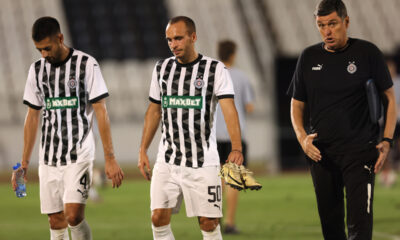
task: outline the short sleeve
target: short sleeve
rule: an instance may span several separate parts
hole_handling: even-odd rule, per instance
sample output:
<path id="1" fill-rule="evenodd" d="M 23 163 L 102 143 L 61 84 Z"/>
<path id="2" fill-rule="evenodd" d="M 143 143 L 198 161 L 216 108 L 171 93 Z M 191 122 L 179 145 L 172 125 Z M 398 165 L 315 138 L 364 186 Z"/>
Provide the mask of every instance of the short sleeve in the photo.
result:
<path id="1" fill-rule="evenodd" d="M 93 59 L 93 60 L 92 64 L 89 64 L 87 69 L 88 83 L 89 102 L 93 103 L 97 102 L 102 99 L 109 96 L 107 87 L 106 86 L 104 79 L 102 75 L 100 67 L 97 61 Z"/>
<path id="2" fill-rule="evenodd" d="M 227 98 L 233 98 L 234 96 L 234 90 L 232 80 L 228 70 L 221 62 L 217 66 L 215 79 L 214 92 L 218 99 Z"/>
<path id="3" fill-rule="evenodd" d="M 307 100 L 306 91 L 304 77 L 303 71 L 304 57 L 304 51 L 300 56 L 297 62 L 296 68 L 292 78 L 292 81 L 287 92 L 288 95 L 290 95 L 295 99 L 304 102 L 308 101 Z"/>
<path id="4" fill-rule="evenodd" d="M 154 103 L 159 104 L 161 104 L 160 87 L 159 83 L 157 67 L 158 67 L 160 63 L 158 63 L 154 68 L 153 70 L 152 77 L 150 85 L 149 94 L 149 100 Z"/>
<path id="5" fill-rule="evenodd" d="M 393 86 L 393 82 L 382 52 L 374 45 L 373 44 L 372 51 L 372 55 L 370 56 L 371 68 L 372 72 L 371 74 L 377 86 L 378 90 L 382 92 L 388 89 Z"/>
<path id="6" fill-rule="evenodd" d="M 34 109 L 39 110 L 42 108 L 43 104 L 43 100 L 40 93 L 36 79 L 36 75 L 35 71 L 34 64 L 32 64 L 29 70 L 29 71 L 24 91 L 23 99 L 23 103 L 28 106 Z"/>

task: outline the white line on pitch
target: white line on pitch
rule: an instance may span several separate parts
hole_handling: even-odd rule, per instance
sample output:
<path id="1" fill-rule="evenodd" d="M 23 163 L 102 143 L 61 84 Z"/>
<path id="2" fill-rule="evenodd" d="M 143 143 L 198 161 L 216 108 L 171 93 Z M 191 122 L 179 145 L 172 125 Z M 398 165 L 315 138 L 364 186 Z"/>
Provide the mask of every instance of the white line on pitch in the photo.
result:
<path id="1" fill-rule="evenodd" d="M 383 237 L 387 238 L 391 240 L 400 240 L 400 236 L 393 235 L 385 233 L 379 232 L 374 231 L 373 234 L 374 235 L 379 237 Z"/>

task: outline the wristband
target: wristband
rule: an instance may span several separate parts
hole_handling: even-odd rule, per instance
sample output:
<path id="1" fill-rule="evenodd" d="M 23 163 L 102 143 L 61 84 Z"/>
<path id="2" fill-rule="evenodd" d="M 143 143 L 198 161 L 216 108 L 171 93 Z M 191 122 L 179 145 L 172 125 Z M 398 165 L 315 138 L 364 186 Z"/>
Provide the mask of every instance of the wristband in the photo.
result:
<path id="1" fill-rule="evenodd" d="M 383 138 L 382 141 L 387 141 L 389 143 L 390 147 L 393 147 L 393 139 L 389 138 Z"/>

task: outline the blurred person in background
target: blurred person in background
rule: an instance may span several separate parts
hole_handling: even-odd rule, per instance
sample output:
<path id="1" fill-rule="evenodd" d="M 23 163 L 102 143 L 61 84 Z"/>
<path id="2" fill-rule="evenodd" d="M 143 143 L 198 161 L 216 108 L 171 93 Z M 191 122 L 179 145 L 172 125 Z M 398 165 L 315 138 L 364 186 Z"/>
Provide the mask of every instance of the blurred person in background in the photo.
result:
<path id="1" fill-rule="evenodd" d="M 245 73 L 236 68 L 233 67 L 236 59 L 237 46 L 236 43 L 230 40 L 226 40 L 218 43 L 218 56 L 228 69 L 231 76 L 235 94 L 235 105 L 238 113 L 240 124 L 242 140 L 243 158 L 244 156 L 243 165 L 247 167 L 247 144 L 245 139 L 246 125 L 246 114 L 250 114 L 254 111 L 254 107 L 253 103 L 254 99 L 254 92 L 248 78 Z M 222 111 L 218 104 L 217 109 L 217 116 L 216 133 L 218 150 L 221 166 L 226 162 L 231 151 L 231 144 L 229 134 L 225 122 L 225 120 Z M 240 233 L 236 227 L 235 222 L 235 217 L 239 195 L 239 191 L 230 187 L 225 187 L 226 206 L 227 208 L 224 219 L 223 232 L 226 234 L 238 234 Z"/>
<path id="2" fill-rule="evenodd" d="M 306 155 L 309 163 L 315 191 L 323 235 L 325 240 L 372 240 L 374 183 L 375 175 L 381 170 L 393 141 L 393 134 L 396 122 L 396 105 L 392 81 L 382 53 L 374 44 L 363 40 L 348 37 L 347 32 L 350 22 L 345 5 L 341 0 L 323 0 L 318 4 L 315 14 L 315 21 L 323 42 L 306 48 L 299 57 L 292 83 L 291 119 L 298 141 Z M 373 122 L 370 115 L 365 85 L 368 79 L 374 79 L 378 92 L 382 94 L 382 100 L 387 103 L 383 139 L 379 140 L 379 124 Z M 310 128 L 306 131 L 304 127 L 304 113 L 307 107 L 310 114 Z M 345 213 L 344 188 L 345 190 L 348 236 L 345 230 Z"/>
<path id="3" fill-rule="evenodd" d="M 393 81 L 393 86 L 396 100 L 397 110 L 397 121 L 393 139 L 394 139 L 394 143 L 393 148 L 390 152 L 388 156 L 388 161 L 385 162 L 384 166 L 380 175 L 379 176 L 379 181 L 382 185 L 386 187 L 390 187 L 394 185 L 396 181 L 397 177 L 395 170 L 400 159 L 400 111 L 399 106 L 400 108 L 400 76 L 398 75 L 396 63 L 392 57 L 388 57 L 386 61 L 389 71 Z"/>
<path id="4" fill-rule="evenodd" d="M 218 102 L 223 111 L 231 141 L 232 149 L 228 157 L 228 161 L 241 165 L 243 161 L 241 137 L 239 121 L 233 98 L 234 92 L 231 78 L 223 63 L 198 53 L 195 48 L 195 43 L 197 39 L 195 23 L 189 17 L 179 16 L 171 19 L 166 28 L 166 38 L 170 49 L 174 56 L 160 61 L 155 66 L 151 82 L 149 97 L 150 102 L 145 117 L 138 166 L 144 178 L 151 181 L 151 195 L 152 227 L 154 239 L 170 240 L 174 238 L 170 224 L 172 214 L 178 213 L 183 199 L 185 203 L 187 217 L 197 217 L 204 240 L 222 240 L 219 221 L 222 216 L 222 199 L 221 180 L 219 176 L 220 166 L 215 134 L 215 112 Z M 153 177 L 150 176 L 150 167 L 147 151 L 161 120 L 162 135 L 159 144 L 159 149 L 156 162 L 153 169 Z"/>
<path id="5" fill-rule="evenodd" d="M 112 179 L 113 187 L 118 187 L 122 184 L 123 173 L 115 158 L 112 142 L 110 126 L 105 99 L 109 95 L 98 64 L 94 58 L 78 50 L 67 47 L 64 43 L 64 38 L 57 20 L 51 17 L 43 17 L 36 20 L 32 28 L 32 38 L 35 46 L 43 57 L 30 66 L 22 102 L 28 106 L 24 127 L 24 141 L 22 161 L 22 167 L 25 172 L 25 179 L 40 120 L 40 114 L 42 110 L 42 131 L 39 150 L 39 174 L 41 214 L 47 214 L 50 227 L 50 236 L 52 240 L 69 239 L 68 226 L 70 227 L 72 240 L 87 240 L 92 239 L 91 229 L 85 219 L 85 206 L 91 184 L 93 163 L 95 156 L 95 144 L 93 130 L 93 118 L 95 113 L 100 134 L 102 140 L 105 158 L 105 171 L 108 178 Z M 16 184 L 13 176 L 12 184 L 15 191 Z"/>

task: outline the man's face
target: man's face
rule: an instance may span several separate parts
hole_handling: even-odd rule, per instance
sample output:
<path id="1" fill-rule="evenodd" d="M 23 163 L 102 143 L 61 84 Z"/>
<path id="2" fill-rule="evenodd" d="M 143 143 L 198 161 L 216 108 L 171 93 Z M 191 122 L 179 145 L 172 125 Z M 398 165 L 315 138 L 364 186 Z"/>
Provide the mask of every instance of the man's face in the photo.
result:
<path id="1" fill-rule="evenodd" d="M 185 23 L 182 21 L 181 21 L 168 25 L 166 29 L 166 37 L 169 47 L 171 51 L 177 59 L 182 60 L 187 60 L 194 50 L 194 44 L 196 40 L 196 33 L 194 32 L 190 34 L 189 33 Z"/>
<path id="2" fill-rule="evenodd" d="M 63 39 L 61 34 L 59 34 L 54 36 L 48 37 L 38 42 L 34 41 L 34 43 L 37 49 L 41 54 L 43 58 L 44 58 L 49 62 L 54 64 L 55 63 L 61 62 Z"/>
<path id="3" fill-rule="evenodd" d="M 343 19 L 338 16 L 336 11 L 328 15 L 324 16 L 316 16 L 316 23 L 321 36 L 326 48 L 329 50 L 336 50 L 342 48 L 346 45 L 347 37 L 347 31 L 349 23 L 349 16 Z"/>

